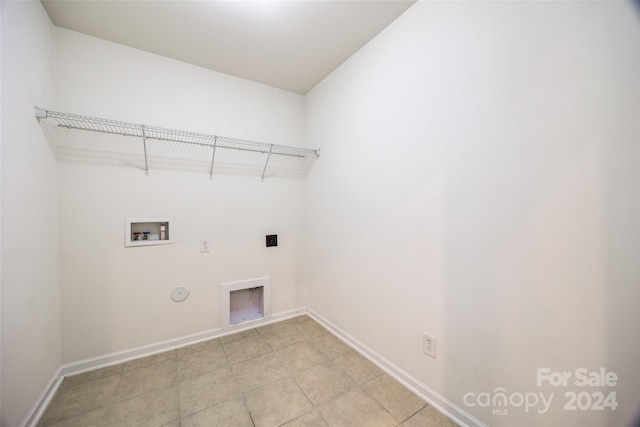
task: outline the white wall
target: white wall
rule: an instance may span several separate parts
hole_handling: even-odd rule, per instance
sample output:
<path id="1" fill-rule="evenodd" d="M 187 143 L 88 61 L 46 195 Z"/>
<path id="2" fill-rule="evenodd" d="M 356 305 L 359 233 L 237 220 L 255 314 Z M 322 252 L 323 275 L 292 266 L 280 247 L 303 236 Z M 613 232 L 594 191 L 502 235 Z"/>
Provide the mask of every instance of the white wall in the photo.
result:
<path id="1" fill-rule="evenodd" d="M 308 145 L 321 147 L 323 155 L 308 177 L 303 275 L 311 308 L 437 392 L 491 425 L 624 425 L 638 409 L 640 344 L 638 336 L 639 175 L 639 24 L 629 3 L 424 2 L 418 3 L 307 95 Z M 510 406 L 507 416 L 492 415 L 491 408 L 467 407 L 462 400 L 466 393 L 492 392 L 502 386 L 508 392 L 556 393 L 550 409 L 543 414 Z M 536 387 L 536 369 L 546 367 L 558 372 L 605 367 L 620 377 L 617 387 L 593 389 Z M 564 411 L 564 391 L 616 391 L 619 405 L 616 411 Z M 438 337 L 436 361 L 421 353 L 422 330 Z"/>
<path id="2" fill-rule="evenodd" d="M 0 259 L 0 382 L 2 378 L 2 317 L 1 313 L 2 301 L 2 263 Z M 1 144 L 0 146 L 0 225 L 2 223 L 2 155 Z M 0 99 L 2 95 L 2 51 L 1 46 L 2 38 L 0 37 Z M 0 102 L 0 137 L 2 134 L 2 123 L 3 119 L 2 110 L 2 102 Z M 2 21 L 3 9 L 0 4 L 0 35 L 2 34 Z M 0 414 L 2 414 L 2 397 L 1 386 L 0 389 Z M 0 226 L 0 249 L 1 251 L 2 233 L 2 227 Z M 0 138 L 0 145 L 1 143 L 1 136 Z"/>
<path id="3" fill-rule="evenodd" d="M 269 177 L 260 183 L 260 170 L 249 173 L 216 173 L 210 181 L 207 164 L 187 160 L 181 165 L 152 158 L 149 177 L 140 168 L 140 158 L 132 158 L 132 163 L 124 164 L 107 156 L 88 154 L 78 149 L 61 153 L 59 165 L 60 194 L 63 357 L 64 363 L 179 337 L 220 327 L 219 286 L 221 282 L 265 276 L 272 276 L 272 314 L 303 307 L 306 301 L 298 285 L 296 257 L 299 251 L 303 181 L 298 178 Z M 305 137 L 303 97 L 65 30 L 56 28 L 56 85 L 58 110 L 165 127 L 299 146 Z M 172 217 L 175 223 L 174 244 L 151 247 L 124 248 L 123 236 L 125 217 Z M 179 285 L 187 286 L 192 294 L 185 302 L 176 303 L 170 300 L 170 290 Z M 118 144 L 110 139 L 87 134 L 84 149 L 100 150 L 101 144 Z M 279 234 L 279 247 L 265 248 L 265 234 Z M 211 253 L 199 253 L 199 238 L 211 238 Z"/>
<path id="4" fill-rule="evenodd" d="M 54 157 L 33 114 L 33 107 L 37 104 L 53 105 L 54 29 L 39 1 L 7 2 L 1 4 L 2 12 L 2 130 L 2 187 L 1 316 L 1 394 L 2 409 L 0 425 L 10 427 L 20 424 L 60 364 L 60 301 L 57 194 L 57 172 Z"/>

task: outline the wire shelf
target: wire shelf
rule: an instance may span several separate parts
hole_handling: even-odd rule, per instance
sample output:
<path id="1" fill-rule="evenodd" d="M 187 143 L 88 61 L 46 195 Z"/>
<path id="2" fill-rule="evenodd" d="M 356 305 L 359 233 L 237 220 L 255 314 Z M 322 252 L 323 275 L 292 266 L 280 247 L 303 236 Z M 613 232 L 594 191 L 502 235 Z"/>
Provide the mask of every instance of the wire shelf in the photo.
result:
<path id="1" fill-rule="evenodd" d="M 212 151 L 210 174 L 212 177 L 216 149 L 220 148 L 268 154 L 261 177 L 264 178 L 271 155 L 286 156 L 305 158 L 313 156 L 318 157 L 320 153 L 319 149 L 311 149 L 299 147 L 275 144 L 222 136 L 185 131 L 145 125 L 100 118 L 53 111 L 35 107 L 35 116 L 38 120 L 47 119 L 56 126 L 64 128 L 81 130 L 141 138 L 143 143 L 145 163 L 145 170 L 148 175 L 148 166 L 146 142 L 150 140 L 164 141 L 210 147 Z"/>

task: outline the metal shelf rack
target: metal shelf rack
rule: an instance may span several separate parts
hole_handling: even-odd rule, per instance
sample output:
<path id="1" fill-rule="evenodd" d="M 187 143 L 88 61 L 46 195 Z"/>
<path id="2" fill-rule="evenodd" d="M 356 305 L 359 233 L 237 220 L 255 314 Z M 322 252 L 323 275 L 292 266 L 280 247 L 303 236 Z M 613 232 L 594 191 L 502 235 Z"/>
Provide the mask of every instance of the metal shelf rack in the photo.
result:
<path id="1" fill-rule="evenodd" d="M 47 119 L 59 127 L 111 134 L 136 137 L 141 139 L 144 153 L 145 173 L 149 174 L 147 154 L 147 140 L 165 141 L 209 147 L 212 149 L 210 169 L 209 175 L 212 179 L 215 159 L 217 149 L 227 149 L 268 154 L 261 175 L 261 180 L 264 180 L 271 155 L 305 158 L 312 156 L 319 157 L 320 149 L 312 149 L 254 141 L 228 137 L 165 128 L 79 115 L 48 110 L 36 106 L 34 110 L 35 116 L 39 121 Z"/>

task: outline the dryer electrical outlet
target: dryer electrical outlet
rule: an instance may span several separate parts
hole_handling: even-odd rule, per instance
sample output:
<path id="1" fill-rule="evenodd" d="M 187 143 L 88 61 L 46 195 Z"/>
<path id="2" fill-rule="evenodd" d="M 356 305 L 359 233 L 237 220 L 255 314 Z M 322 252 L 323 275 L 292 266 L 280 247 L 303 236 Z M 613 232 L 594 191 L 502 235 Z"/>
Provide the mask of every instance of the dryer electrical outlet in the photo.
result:
<path id="1" fill-rule="evenodd" d="M 278 240 L 277 235 L 266 235 L 266 247 L 269 247 L 278 246 Z"/>

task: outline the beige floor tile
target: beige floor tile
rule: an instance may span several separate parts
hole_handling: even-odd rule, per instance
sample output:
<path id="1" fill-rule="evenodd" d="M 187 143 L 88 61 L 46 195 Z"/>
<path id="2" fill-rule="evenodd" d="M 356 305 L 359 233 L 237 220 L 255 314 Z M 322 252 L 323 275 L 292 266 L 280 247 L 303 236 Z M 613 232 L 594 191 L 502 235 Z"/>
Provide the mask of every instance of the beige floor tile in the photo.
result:
<path id="1" fill-rule="evenodd" d="M 54 397 L 48 408 L 43 415 L 42 422 L 44 425 L 83 414 L 99 408 L 106 407 L 112 404 L 116 401 L 117 392 L 121 381 L 121 375 L 114 375 L 109 377 L 101 378 L 96 380 L 59 390 Z"/>
<path id="2" fill-rule="evenodd" d="M 319 350 L 323 353 L 329 357 L 334 357 L 348 351 L 352 351 L 352 349 L 347 345 L 339 339 L 330 333 L 326 333 L 318 336 L 312 340 L 313 345 Z"/>
<path id="3" fill-rule="evenodd" d="M 287 374 L 286 368 L 281 363 L 272 353 L 267 355 L 255 358 L 232 366 L 232 370 L 234 377 L 238 384 L 241 390 L 251 390 L 285 378 Z"/>
<path id="4" fill-rule="evenodd" d="M 286 367 L 288 372 L 292 374 L 296 374 L 301 371 L 321 363 L 325 362 L 329 359 L 310 343 L 305 341 L 296 343 L 274 353 L 275 355 L 282 363 Z"/>
<path id="5" fill-rule="evenodd" d="M 359 389 L 354 389 L 326 404 L 319 407 L 319 411 L 322 417 L 330 427 L 393 427 L 397 424 L 393 417 L 385 410 L 372 398 Z"/>
<path id="6" fill-rule="evenodd" d="M 256 335 L 251 337 L 226 343 L 223 343 L 222 347 L 226 354 L 230 364 L 240 363 L 245 361 L 271 352 L 271 349 L 259 335 Z"/>
<path id="7" fill-rule="evenodd" d="M 306 320 L 301 321 L 297 323 L 298 330 L 307 340 L 311 340 L 319 337 L 329 333 L 326 329 L 315 321 L 307 317 L 306 316 Z"/>
<path id="8" fill-rule="evenodd" d="M 363 386 L 366 392 L 375 399 L 400 423 L 423 408 L 426 404 L 425 402 L 387 374 L 382 374 L 373 380 L 367 383 Z"/>
<path id="9" fill-rule="evenodd" d="M 181 380 L 190 378 L 201 375 L 208 372 L 212 372 L 228 366 L 228 362 L 224 351 L 221 346 L 216 346 L 204 350 L 182 355 L 177 361 L 178 377 Z"/>
<path id="10" fill-rule="evenodd" d="M 355 385 L 354 381 L 338 367 L 327 364 L 320 364 L 300 373 L 295 379 L 298 384 L 306 395 L 314 405 L 321 405 L 334 399 L 352 389 Z"/>
<path id="11" fill-rule="evenodd" d="M 221 345 L 220 339 L 210 339 L 202 342 L 183 347 L 177 349 L 177 358 L 200 351 L 207 350 L 217 347 Z"/>
<path id="12" fill-rule="evenodd" d="M 120 402 L 113 407 L 113 417 L 114 425 L 125 427 L 125 426 L 146 427 L 162 426 L 179 424 L 180 419 L 178 389 L 176 385 L 155 390 L 151 392 Z"/>
<path id="13" fill-rule="evenodd" d="M 111 415 L 112 407 L 108 406 L 109 407 L 100 408 L 80 415 L 62 420 L 51 424 L 47 424 L 47 427 L 85 427 L 89 426 L 98 427 L 105 427 L 113 425 L 113 420 Z M 39 427 L 46 425 L 41 421 L 38 425 Z"/>
<path id="14" fill-rule="evenodd" d="M 310 319 L 307 315 L 299 315 L 285 320 L 274 323 L 273 325 L 279 325 L 288 327 L 291 326 L 297 327 L 300 323 Z"/>
<path id="15" fill-rule="evenodd" d="M 312 409 L 312 405 L 301 390 L 292 379 L 286 379 L 268 385 L 245 395 L 245 399 L 250 413 L 256 427 L 270 427 L 279 426 L 287 422 L 296 418 Z"/>
<path id="16" fill-rule="evenodd" d="M 277 323 L 258 328 L 257 331 L 269 347 L 274 351 L 276 351 L 286 347 L 305 340 L 304 336 L 300 333 L 296 324 L 279 322 Z"/>
<path id="17" fill-rule="evenodd" d="M 166 360 L 123 373 L 122 378 L 118 392 L 118 401 L 124 400 L 156 390 L 170 386 L 175 386 L 177 383 L 177 377 L 176 360 Z"/>
<path id="18" fill-rule="evenodd" d="M 231 369 L 227 367 L 189 379 L 180 382 L 179 387 L 181 414 L 182 417 L 195 413 L 229 399 L 241 396 L 238 384 L 233 377 L 231 373 Z"/>
<path id="19" fill-rule="evenodd" d="M 351 350 L 337 356 L 331 360 L 344 371 L 358 384 L 362 384 L 375 378 L 383 373 L 378 367 L 355 351 Z"/>
<path id="20" fill-rule="evenodd" d="M 114 375 L 118 375 L 122 373 L 124 365 L 122 364 L 112 366 L 108 367 L 99 369 L 89 372 L 64 378 L 63 382 L 60 386 L 60 389 L 63 389 L 98 379 L 108 377 Z"/>
<path id="21" fill-rule="evenodd" d="M 247 338 L 256 337 L 259 335 L 255 329 L 249 329 L 247 330 L 220 337 L 220 340 L 223 344 L 241 340 Z"/>
<path id="22" fill-rule="evenodd" d="M 232 399 L 188 416 L 182 419 L 181 427 L 253 427 L 253 423 L 246 407 L 242 399 Z"/>
<path id="23" fill-rule="evenodd" d="M 425 407 L 402 424 L 403 427 L 422 427 L 426 426 L 433 427 L 455 427 L 458 425 L 431 406 L 427 406 Z"/>
<path id="24" fill-rule="evenodd" d="M 262 336 L 272 334 L 281 334 L 294 333 L 298 331 L 296 327 L 297 321 L 292 321 L 292 319 L 287 319 L 289 320 L 269 324 L 256 328 L 256 331 Z"/>
<path id="25" fill-rule="evenodd" d="M 268 346 L 275 351 L 305 340 L 301 334 L 297 333 L 296 334 L 286 335 L 271 335 L 264 338 Z"/>
<path id="26" fill-rule="evenodd" d="M 133 360 L 125 363 L 124 366 L 124 372 L 136 369 L 160 362 L 168 360 L 175 360 L 176 356 L 176 350 L 172 350 L 166 352 L 160 353 L 150 356 Z"/>
<path id="27" fill-rule="evenodd" d="M 283 427 L 328 427 L 322 418 L 316 410 L 313 410 L 283 425 Z"/>

